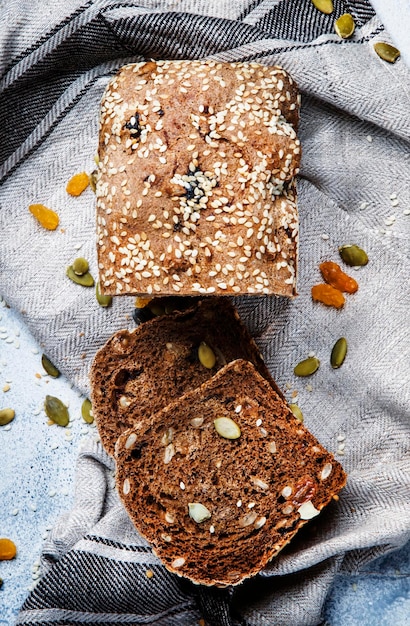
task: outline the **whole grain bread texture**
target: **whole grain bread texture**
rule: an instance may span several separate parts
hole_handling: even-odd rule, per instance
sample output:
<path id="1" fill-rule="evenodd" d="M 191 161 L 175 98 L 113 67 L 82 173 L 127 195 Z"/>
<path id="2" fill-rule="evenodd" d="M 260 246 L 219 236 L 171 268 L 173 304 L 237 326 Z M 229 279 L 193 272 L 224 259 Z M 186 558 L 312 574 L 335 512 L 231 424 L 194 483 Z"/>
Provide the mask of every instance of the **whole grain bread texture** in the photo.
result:
<path id="1" fill-rule="evenodd" d="M 229 362 L 240 358 L 251 361 L 277 392 L 281 393 L 273 379 L 254 341 L 228 298 L 209 297 L 199 301 L 184 311 L 176 311 L 145 322 L 132 331 L 122 330 L 114 334 L 96 354 L 90 370 L 91 396 L 94 416 L 102 443 L 108 453 L 113 455 L 116 441 L 122 432 L 138 423 L 143 423 L 149 416 L 188 391 L 199 386 Z M 200 362 L 198 352 L 200 344 L 206 344 L 215 356 L 215 363 L 209 369 Z"/>
<path id="2" fill-rule="evenodd" d="M 340 464 L 293 415 L 286 403 L 248 361 L 238 360 L 228 364 L 205 383 L 151 416 L 141 428 L 134 428 L 121 435 L 116 446 L 117 490 L 137 530 L 152 544 L 153 550 L 169 570 L 200 584 L 222 586 L 235 585 L 259 572 L 292 538 L 307 521 L 317 516 L 346 483 L 346 476 Z M 234 421 L 234 438 L 226 438 L 228 429 L 220 424 L 221 418 Z"/>
<path id="3" fill-rule="evenodd" d="M 97 186 L 97 243 L 100 287 L 102 294 L 202 295 L 274 294 L 292 297 L 296 294 L 298 231 L 295 176 L 298 172 L 301 147 L 296 133 L 299 119 L 299 97 L 296 85 L 285 69 L 252 63 L 223 63 L 196 60 L 192 61 L 152 61 L 126 65 L 109 83 L 101 103 Z"/>

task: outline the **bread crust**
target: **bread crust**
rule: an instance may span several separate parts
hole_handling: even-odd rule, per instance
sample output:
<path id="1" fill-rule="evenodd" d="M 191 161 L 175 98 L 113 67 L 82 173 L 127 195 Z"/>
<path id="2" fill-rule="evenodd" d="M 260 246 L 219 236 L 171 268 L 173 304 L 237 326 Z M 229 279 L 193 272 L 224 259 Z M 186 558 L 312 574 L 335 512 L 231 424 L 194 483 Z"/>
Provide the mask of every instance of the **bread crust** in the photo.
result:
<path id="1" fill-rule="evenodd" d="M 146 420 L 142 428 L 134 428 L 121 435 L 116 445 L 117 485 L 119 494 L 136 528 L 152 545 L 154 551 L 169 570 L 200 584 L 222 586 L 235 585 L 256 574 L 286 545 L 309 518 L 318 514 L 345 485 L 346 475 L 338 462 L 294 416 L 286 404 L 249 362 L 239 360 L 228 364 L 200 387 L 186 394 Z M 240 437 L 229 440 L 217 433 L 214 420 L 220 417 L 233 419 L 240 429 Z M 201 505 L 210 515 L 197 519 L 192 516 L 192 504 Z"/>
<path id="2" fill-rule="evenodd" d="M 100 289 L 103 294 L 199 295 L 274 294 L 296 296 L 298 229 L 295 176 L 299 170 L 300 144 L 296 134 L 299 117 L 299 99 L 296 85 L 284 69 L 252 63 L 219 63 L 212 61 L 151 61 L 124 66 L 108 85 L 101 104 L 97 198 L 97 234 Z"/>
<path id="3" fill-rule="evenodd" d="M 277 392 L 281 393 L 264 362 L 259 350 L 228 298 L 209 297 L 199 301 L 185 311 L 177 311 L 155 318 L 140 325 L 133 331 L 121 330 L 114 334 L 96 354 L 90 372 L 91 394 L 94 416 L 103 445 L 109 454 L 113 455 L 116 440 L 123 431 L 146 418 L 187 391 L 200 385 L 230 361 L 241 358 L 251 361 Z M 198 361 L 198 348 L 201 342 L 205 342 L 215 353 L 215 365 L 209 370 Z"/>

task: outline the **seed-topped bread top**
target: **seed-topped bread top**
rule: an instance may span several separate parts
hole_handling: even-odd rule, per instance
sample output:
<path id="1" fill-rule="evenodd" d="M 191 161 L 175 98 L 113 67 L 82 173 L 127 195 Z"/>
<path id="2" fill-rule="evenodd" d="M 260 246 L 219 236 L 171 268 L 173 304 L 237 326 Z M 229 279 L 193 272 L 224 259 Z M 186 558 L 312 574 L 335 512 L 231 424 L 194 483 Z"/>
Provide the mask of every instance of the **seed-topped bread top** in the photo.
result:
<path id="1" fill-rule="evenodd" d="M 256 345 L 228 298 L 209 297 L 197 302 L 185 311 L 176 311 L 153 319 L 142 324 L 132 332 L 121 330 L 114 334 L 96 354 L 90 372 L 93 412 L 103 445 L 110 454 L 114 454 L 114 446 L 119 435 L 137 422 L 148 418 L 151 414 L 186 392 L 200 385 L 230 361 L 240 358 L 251 361 L 278 393 L 280 393 L 265 364 Z"/>
<path id="2" fill-rule="evenodd" d="M 168 569 L 201 584 L 224 586 L 236 584 L 260 571 L 290 540 L 302 525 L 319 513 L 344 486 L 347 478 L 341 466 L 334 458 L 296 418 L 283 400 L 249 362 L 238 360 L 227 365 L 201 386 L 154 414 L 139 428 L 134 428 L 121 435 L 116 445 L 117 487 L 126 508 L 138 531 L 151 542 L 154 550 Z"/>
<path id="3" fill-rule="evenodd" d="M 252 63 L 223 63 L 199 61 L 153 61 L 124 66 L 108 86 L 102 101 L 99 149 L 99 172 L 97 186 L 97 223 L 100 287 L 103 294 L 264 294 L 295 295 L 298 230 L 294 177 L 297 173 L 300 159 L 300 144 L 296 134 L 299 116 L 299 100 L 296 86 L 284 69 Z"/>

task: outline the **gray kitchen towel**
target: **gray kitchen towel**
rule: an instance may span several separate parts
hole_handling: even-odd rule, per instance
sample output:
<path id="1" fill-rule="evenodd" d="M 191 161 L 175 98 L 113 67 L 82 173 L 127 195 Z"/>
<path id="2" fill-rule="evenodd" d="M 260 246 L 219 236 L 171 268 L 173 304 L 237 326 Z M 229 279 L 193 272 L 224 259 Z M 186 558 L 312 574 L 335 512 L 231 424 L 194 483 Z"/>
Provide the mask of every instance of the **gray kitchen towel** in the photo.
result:
<path id="1" fill-rule="evenodd" d="M 268 297 L 237 298 L 235 302 L 255 338 L 275 379 L 290 399 L 297 397 L 309 429 L 331 450 L 337 453 L 350 477 L 338 503 L 332 503 L 260 575 L 237 588 L 221 590 L 196 587 L 166 572 L 132 527 L 112 487 L 114 464 L 95 440 L 79 453 L 75 507 L 57 523 L 43 551 L 43 576 L 21 609 L 18 624 L 149 624 L 165 626 L 199 624 L 203 616 L 210 625 L 266 625 L 303 626 L 319 624 L 325 597 L 337 572 L 353 572 L 372 559 L 404 544 L 409 538 L 409 271 L 409 154 L 410 122 L 409 71 L 401 58 L 392 66 L 375 55 L 373 43 L 391 40 L 368 2 L 336 0 L 333 15 L 320 14 L 308 0 L 218 0 L 157 0 L 48 3 L 44 0 L 11 0 L 1 8 L 0 195 L 0 293 L 19 312 L 48 355 L 83 393 L 88 393 L 88 372 L 94 353 L 118 328 L 132 328 L 133 297 L 115 298 L 112 308 L 99 308 L 92 291 L 73 284 L 65 277 L 65 269 L 77 255 L 89 258 L 92 275 L 97 276 L 94 197 L 90 189 L 74 199 L 64 189 L 73 173 L 92 170 L 97 145 L 99 100 L 109 79 L 122 64 L 149 58 L 211 58 L 223 61 L 251 60 L 284 66 L 298 83 L 302 96 L 300 135 L 303 151 L 299 190 L 300 233 L 299 296 L 293 300 Z M 369 265 L 352 271 L 360 286 L 340 312 L 311 302 L 310 286 L 321 281 L 317 264 L 326 259 L 339 261 L 338 245 L 355 242 L 368 251 Z M 59 230 L 44 231 L 27 211 L 31 203 L 43 203 L 60 214 Z M 322 362 L 318 372 L 308 381 L 294 378 L 293 366 L 313 351 Z M 333 19 L 344 12 L 351 12 L 357 25 L 352 39 L 342 40 L 334 33 Z M 330 368 L 329 355 L 335 341 L 345 335 L 349 346 L 346 362 L 338 371 Z"/>

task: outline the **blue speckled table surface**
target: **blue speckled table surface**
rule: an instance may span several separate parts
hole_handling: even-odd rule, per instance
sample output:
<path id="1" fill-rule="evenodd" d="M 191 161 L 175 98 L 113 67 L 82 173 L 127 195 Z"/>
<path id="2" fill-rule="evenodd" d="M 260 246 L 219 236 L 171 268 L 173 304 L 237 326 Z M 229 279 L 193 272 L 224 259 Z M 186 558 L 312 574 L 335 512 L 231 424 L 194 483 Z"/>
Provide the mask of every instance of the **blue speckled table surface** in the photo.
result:
<path id="1" fill-rule="evenodd" d="M 17 556 L 13 561 L 0 561 L 0 576 L 3 580 L 0 596 L 0 624 L 11 626 L 25 598 L 41 576 L 40 554 L 43 541 L 59 515 L 70 509 L 73 496 L 76 458 L 81 439 L 88 437 L 97 437 L 95 426 L 86 424 L 80 415 L 83 398 L 63 376 L 54 379 L 46 374 L 41 364 L 41 350 L 15 313 L 0 299 L 0 408 L 10 407 L 15 410 L 15 419 L 9 425 L 0 427 L 1 477 L 0 535 L 12 539 L 17 546 Z M 354 576 L 339 575 L 326 603 L 323 618 L 331 626 L 369 625 L 404 626 L 410 623 L 410 551 L 408 547 L 369 564 L 361 574 Z M 70 422 L 67 428 L 50 425 L 43 409 L 44 399 L 47 394 L 60 397 L 69 406 Z"/>

